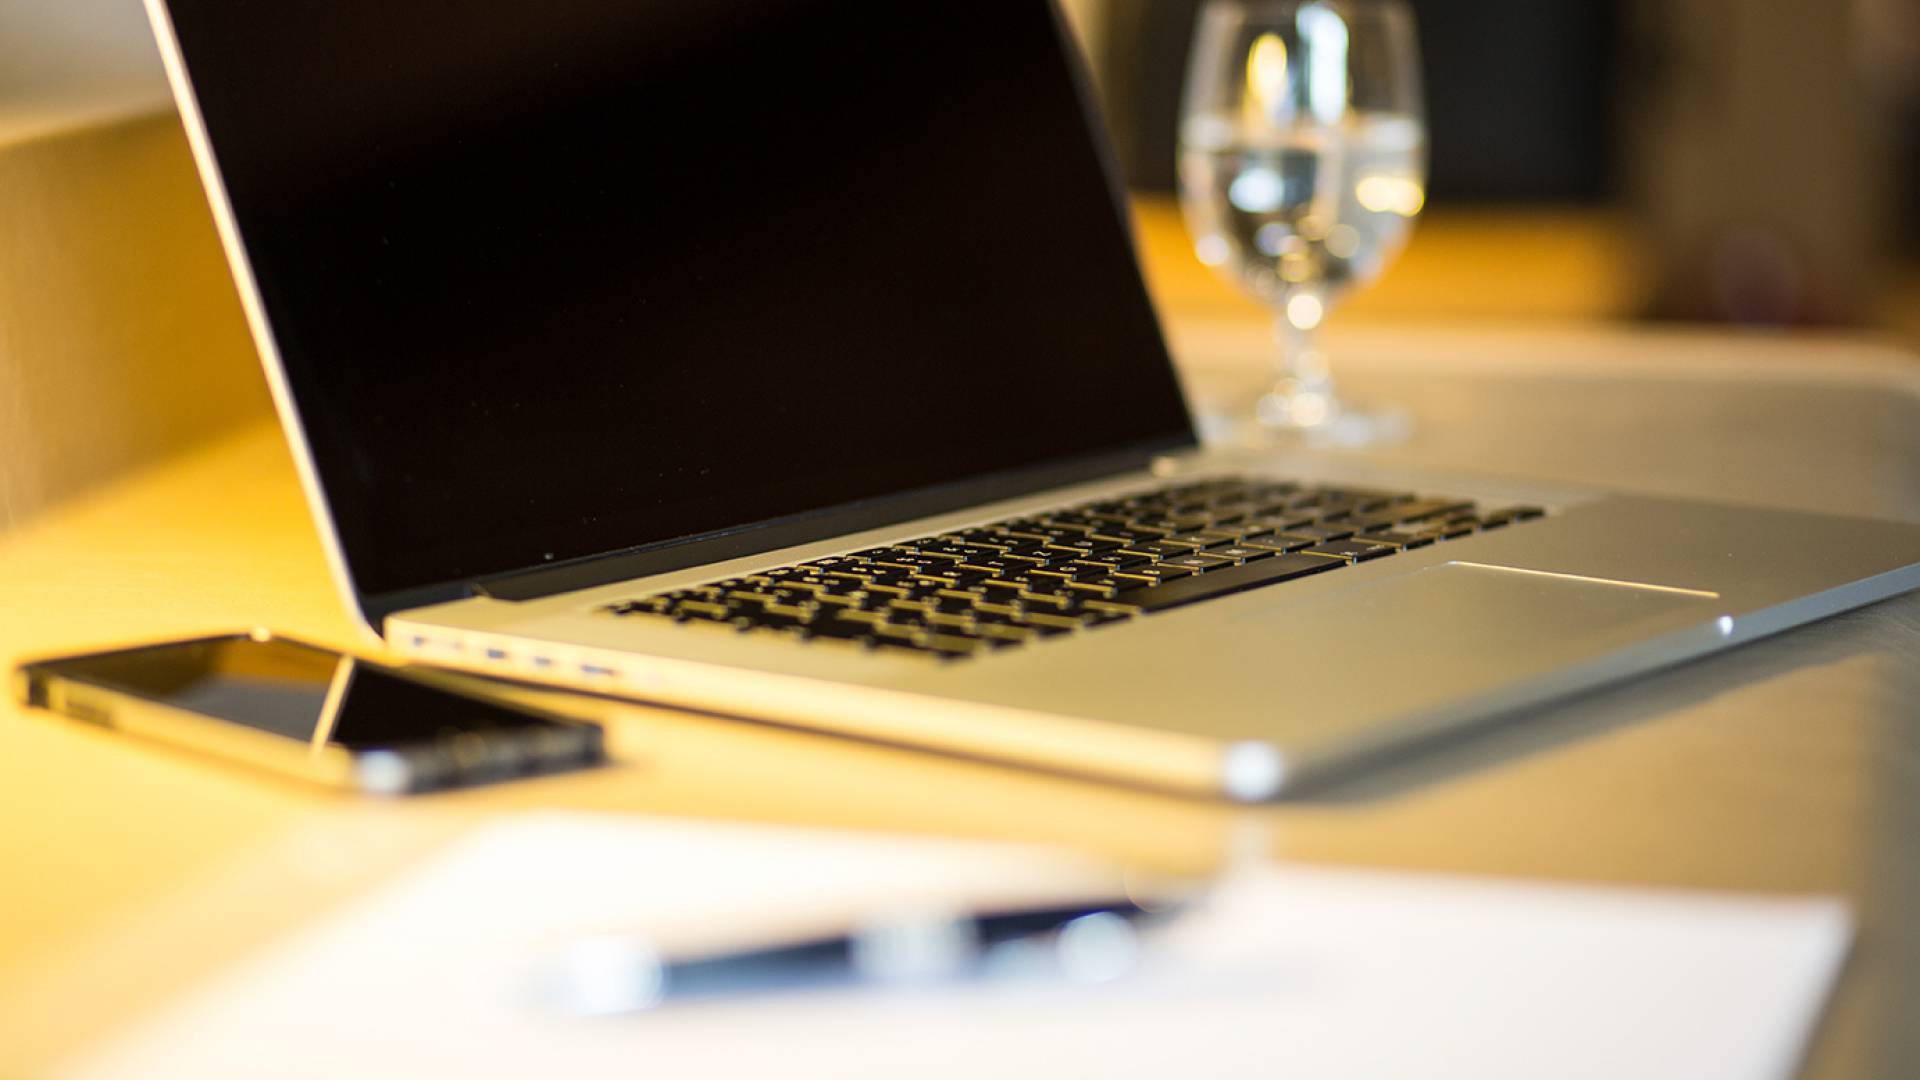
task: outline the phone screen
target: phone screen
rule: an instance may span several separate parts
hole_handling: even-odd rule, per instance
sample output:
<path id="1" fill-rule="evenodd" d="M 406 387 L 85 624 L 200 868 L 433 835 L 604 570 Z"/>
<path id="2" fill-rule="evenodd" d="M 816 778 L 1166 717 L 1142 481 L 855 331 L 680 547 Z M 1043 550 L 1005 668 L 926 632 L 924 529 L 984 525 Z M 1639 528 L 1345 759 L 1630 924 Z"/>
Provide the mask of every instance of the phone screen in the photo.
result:
<path id="1" fill-rule="evenodd" d="M 325 742 L 356 752 L 432 743 L 465 733 L 489 733 L 557 726 L 552 719 L 429 686 L 346 656 L 288 641 L 235 638 L 184 643 L 60 661 L 48 666 L 66 677 L 310 744 L 323 734 Z"/>

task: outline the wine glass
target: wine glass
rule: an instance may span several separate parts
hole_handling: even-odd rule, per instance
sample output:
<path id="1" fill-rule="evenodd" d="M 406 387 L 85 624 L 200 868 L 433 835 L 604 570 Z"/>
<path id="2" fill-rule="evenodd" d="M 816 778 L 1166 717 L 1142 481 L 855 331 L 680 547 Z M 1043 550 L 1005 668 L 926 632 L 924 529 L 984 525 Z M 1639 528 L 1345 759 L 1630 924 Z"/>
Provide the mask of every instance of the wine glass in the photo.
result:
<path id="1" fill-rule="evenodd" d="M 1333 305 L 1354 287 L 1372 282 L 1403 246 L 1426 195 L 1426 138 L 1413 15 L 1403 0 L 1208 0 L 1199 14 L 1181 116 L 1179 173 L 1182 204 L 1200 258 L 1276 313 L 1278 360 L 1275 380 L 1254 405 L 1255 433 L 1287 433 L 1350 444 L 1380 441 L 1405 430 L 1404 414 L 1354 411 L 1337 397 L 1327 361 L 1317 345 L 1318 330 Z"/>

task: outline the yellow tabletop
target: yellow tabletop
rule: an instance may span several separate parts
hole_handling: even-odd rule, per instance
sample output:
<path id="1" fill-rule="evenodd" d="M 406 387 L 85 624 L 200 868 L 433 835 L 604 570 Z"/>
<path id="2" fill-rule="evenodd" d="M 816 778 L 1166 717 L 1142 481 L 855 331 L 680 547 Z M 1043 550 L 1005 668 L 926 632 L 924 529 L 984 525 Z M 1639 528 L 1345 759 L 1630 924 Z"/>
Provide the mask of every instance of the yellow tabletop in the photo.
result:
<path id="1" fill-rule="evenodd" d="M 1201 871 L 1252 843 L 1292 860 L 1714 888 L 1835 892 L 1851 898 L 1864 921 L 1859 953 L 1814 1060 L 1818 1075 L 1891 1075 L 1920 1052 L 1897 1017 L 1920 1001 L 1920 936 L 1904 913 L 1920 905 L 1920 726 L 1920 597 L 1907 596 L 1425 751 L 1299 802 L 1249 811 L 733 721 L 610 704 L 581 707 L 609 724 L 619 768 L 402 802 L 368 803 L 0 705 L 0 1075 L 41 1067 L 397 869 L 481 817 L 532 807 L 590 808 L 1057 842 L 1166 870 Z M 1551 330 L 1430 328 L 1336 332 L 1332 344 L 1356 393 L 1409 405 L 1419 425 L 1412 440 L 1373 458 L 1910 518 L 1920 515 L 1920 386 L 1912 359 L 1852 342 Z M 256 625 L 339 646 L 358 640 L 330 583 L 279 432 L 262 422 L 96 490 L 0 535 L 0 665 L 31 656 Z M 1263 333 L 1257 322 L 1199 317 L 1169 327 L 1201 399 L 1249 381 L 1261 361 Z"/>

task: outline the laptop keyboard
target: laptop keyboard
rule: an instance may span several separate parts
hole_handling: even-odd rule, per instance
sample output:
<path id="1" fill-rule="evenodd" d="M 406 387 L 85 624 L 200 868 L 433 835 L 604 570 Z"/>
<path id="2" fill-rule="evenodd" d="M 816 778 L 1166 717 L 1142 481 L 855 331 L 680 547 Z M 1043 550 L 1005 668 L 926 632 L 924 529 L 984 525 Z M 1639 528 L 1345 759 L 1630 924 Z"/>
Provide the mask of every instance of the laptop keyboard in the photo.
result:
<path id="1" fill-rule="evenodd" d="M 607 615 L 663 619 L 955 659 L 1100 628 L 1213 598 L 1298 579 L 1542 516 L 1537 506 L 1484 509 L 1467 500 L 1353 488 L 1230 478 L 1188 483 L 789 566 L 602 607 Z"/>

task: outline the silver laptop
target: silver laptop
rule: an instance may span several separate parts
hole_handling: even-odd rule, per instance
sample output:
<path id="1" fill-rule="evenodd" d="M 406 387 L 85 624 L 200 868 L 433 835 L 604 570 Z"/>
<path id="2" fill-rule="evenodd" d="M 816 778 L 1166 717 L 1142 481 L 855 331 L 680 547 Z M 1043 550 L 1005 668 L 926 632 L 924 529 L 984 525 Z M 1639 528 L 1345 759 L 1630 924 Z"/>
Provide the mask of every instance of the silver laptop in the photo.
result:
<path id="1" fill-rule="evenodd" d="M 1727 647 L 1920 585 L 1920 527 L 1464 479 L 1344 472 L 1308 457 L 1229 456 L 1200 449 L 1139 273 L 1072 49 L 1049 2 L 868 5 L 820 1 L 290 0 L 148 0 L 181 110 L 337 581 L 369 630 L 400 653 L 432 664 L 1192 793 L 1262 800 L 1391 747 Z"/>

